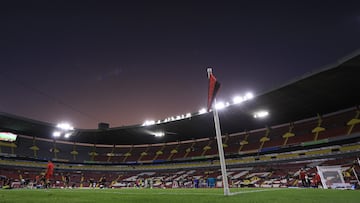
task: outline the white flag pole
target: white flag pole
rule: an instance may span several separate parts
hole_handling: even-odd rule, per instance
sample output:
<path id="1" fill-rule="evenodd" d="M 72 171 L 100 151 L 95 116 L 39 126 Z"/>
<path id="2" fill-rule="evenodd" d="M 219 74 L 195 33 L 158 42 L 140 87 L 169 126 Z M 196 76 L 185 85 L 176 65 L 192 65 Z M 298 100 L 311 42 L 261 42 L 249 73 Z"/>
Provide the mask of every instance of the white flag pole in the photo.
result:
<path id="1" fill-rule="evenodd" d="M 229 187 L 228 182 L 226 166 L 225 162 L 223 146 L 222 141 L 220 125 L 218 113 L 217 109 L 215 108 L 216 104 L 216 100 L 214 97 L 213 110 L 213 115 L 216 133 L 217 142 L 221 168 L 222 178 L 223 182 L 224 194 L 226 196 L 230 195 Z M 212 73 L 212 69 L 210 68 L 207 69 L 208 74 L 208 78 L 210 78 L 210 74 Z"/>

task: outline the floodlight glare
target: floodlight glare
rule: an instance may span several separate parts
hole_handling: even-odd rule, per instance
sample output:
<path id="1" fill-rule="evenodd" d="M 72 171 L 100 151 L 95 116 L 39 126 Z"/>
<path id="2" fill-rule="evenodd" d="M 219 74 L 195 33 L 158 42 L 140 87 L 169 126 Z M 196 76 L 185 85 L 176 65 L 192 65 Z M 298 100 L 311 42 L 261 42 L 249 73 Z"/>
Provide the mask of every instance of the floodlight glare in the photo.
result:
<path id="1" fill-rule="evenodd" d="M 198 113 L 201 114 L 203 114 L 207 112 L 208 111 L 204 108 L 200 109 Z"/>
<path id="2" fill-rule="evenodd" d="M 239 96 L 235 96 L 233 99 L 233 103 L 236 104 L 242 103 L 244 100 L 243 98 Z"/>
<path id="3" fill-rule="evenodd" d="M 53 132 L 53 134 L 54 137 L 61 137 L 62 135 L 66 138 L 69 138 L 72 134 L 74 130 L 74 129 L 75 128 L 68 123 L 64 122 L 62 123 L 57 124 L 57 126 L 55 126 L 59 129 Z"/>
<path id="4" fill-rule="evenodd" d="M 223 109 L 227 106 L 223 103 L 225 102 L 219 102 L 215 104 L 215 108 L 219 110 L 222 109 Z"/>
<path id="5" fill-rule="evenodd" d="M 68 123 L 64 123 L 66 122 L 57 124 L 57 126 L 56 127 L 62 130 L 68 131 L 69 130 L 74 130 L 74 127 L 72 126 Z"/>
<path id="6" fill-rule="evenodd" d="M 56 137 L 60 137 L 61 136 L 61 132 L 57 131 L 55 131 L 54 133 L 53 131 L 53 136 Z"/>
<path id="7" fill-rule="evenodd" d="M 162 137 L 166 134 L 163 132 L 155 132 L 152 134 L 156 137 Z"/>
<path id="8" fill-rule="evenodd" d="M 153 120 L 146 120 L 142 125 L 143 126 L 147 126 L 156 124 L 155 123 L 155 121 Z"/>
<path id="9" fill-rule="evenodd" d="M 244 99 L 245 100 L 249 100 L 254 98 L 254 95 L 250 92 L 249 92 L 245 94 Z"/>
<path id="10" fill-rule="evenodd" d="M 185 116 L 187 118 L 191 117 L 191 113 L 186 113 Z"/>
<path id="11" fill-rule="evenodd" d="M 263 118 L 268 116 L 269 114 L 269 112 L 267 111 L 259 111 L 254 113 L 254 118 Z"/>
<path id="12" fill-rule="evenodd" d="M 70 132 L 66 133 L 65 133 L 64 137 L 67 138 L 68 138 L 73 134 Z"/>

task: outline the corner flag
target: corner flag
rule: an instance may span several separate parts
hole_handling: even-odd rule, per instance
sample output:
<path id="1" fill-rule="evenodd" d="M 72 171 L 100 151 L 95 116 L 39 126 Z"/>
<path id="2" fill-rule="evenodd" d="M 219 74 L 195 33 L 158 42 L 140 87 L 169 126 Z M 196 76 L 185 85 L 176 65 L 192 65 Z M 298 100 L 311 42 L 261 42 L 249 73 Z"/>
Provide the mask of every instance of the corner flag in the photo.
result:
<path id="1" fill-rule="evenodd" d="M 226 196 L 230 195 L 230 193 L 228 183 L 225 160 L 224 152 L 222 142 L 220 124 L 218 112 L 216 108 L 214 108 L 213 111 L 213 115 L 216 134 L 216 136 L 218 147 L 219 156 L 221 169 L 224 192 L 225 197 Z M 220 87 L 220 84 L 216 79 L 212 73 L 212 70 L 213 69 L 209 68 L 207 69 L 209 81 L 208 100 L 208 111 L 210 110 L 214 101 L 215 101 L 216 104 L 216 100 L 215 97 L 217 92 Z"/>
<path id="2" fill-rule="evenodd" d="M 209 111 L 211 109 L 213 102 L 220 87 L 220 84 L 212 73 L 211 68 L 208 68 L 208 72 L 210 69 L 209 75 L 209 79 L 208 96 L 208 103 L 207 110 Z"/>

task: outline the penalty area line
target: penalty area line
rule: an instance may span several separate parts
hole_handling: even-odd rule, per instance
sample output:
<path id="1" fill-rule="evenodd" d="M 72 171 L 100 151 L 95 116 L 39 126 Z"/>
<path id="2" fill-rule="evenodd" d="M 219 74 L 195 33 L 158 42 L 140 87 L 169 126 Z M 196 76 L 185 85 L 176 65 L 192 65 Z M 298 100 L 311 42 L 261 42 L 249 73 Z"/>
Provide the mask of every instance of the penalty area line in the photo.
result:
<path id="1" fill-rule="evenodd" d="M 266 189 L 258 190 L 244 191 L 234 192 L 230 192 L 229 196 L 237 195 L 241 194 L 252 193 L 260 192 L 273 191 L 280 190 L 280 188 L 278 189 Z"/>

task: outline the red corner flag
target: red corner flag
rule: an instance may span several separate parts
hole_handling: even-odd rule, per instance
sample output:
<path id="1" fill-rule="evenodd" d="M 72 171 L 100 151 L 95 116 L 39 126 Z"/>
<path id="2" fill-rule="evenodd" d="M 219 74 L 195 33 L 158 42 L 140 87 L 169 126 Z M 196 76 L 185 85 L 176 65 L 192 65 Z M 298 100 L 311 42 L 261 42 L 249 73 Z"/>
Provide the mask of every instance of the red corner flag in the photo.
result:
<path id="1" fill-rule="evenodd" d="M 210 108 L 211 110 L 212 104 L 220 87 L 220 84 L 212 73 L 212 71 L 210 67 L 208 70 L 209 80 L 208 97 L 208 105 L 207 109 L 209 112 Z"/>

